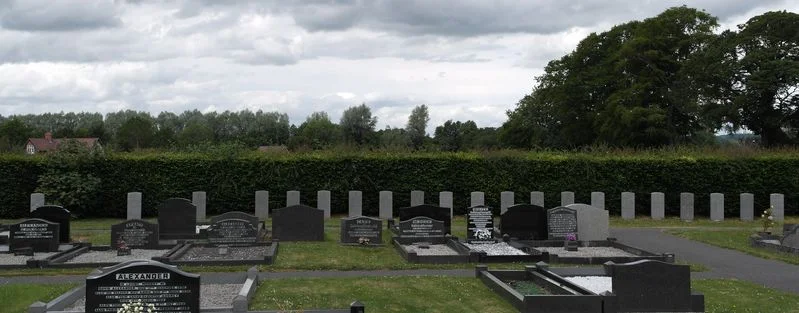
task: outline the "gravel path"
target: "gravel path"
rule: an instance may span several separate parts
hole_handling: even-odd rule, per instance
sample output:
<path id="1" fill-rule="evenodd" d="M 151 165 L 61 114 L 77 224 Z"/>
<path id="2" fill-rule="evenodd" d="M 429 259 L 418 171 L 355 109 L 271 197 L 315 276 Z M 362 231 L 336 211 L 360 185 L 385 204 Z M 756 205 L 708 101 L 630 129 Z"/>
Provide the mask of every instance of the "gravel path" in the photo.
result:
<path id="1" fill-rule="evenodd" d="M 219 248 L 215 247 L 193 247 L 179 258 L 179 260 L 193 261 L 208 260 L 262 260 L 269 246 L 253 246 L 251 247 L 228 247 L 228 254 L 224 255 L 219 255 Z"/>
<path id="2" fill-rule="evenodd" d="M 454 250 L 448 246 L 443 244 L 431 244 L 426 246 L 430 248 L 421 248 L 417 245 L 404 245 L 403 247 L 406 251 L 411 252 L 415 251 L 417 255 L 458 255 L 457 251 Z"/>
<path id="3" fill-rule="evenodd" d="M 484 252 L 488 255 L 528 255 L 528 254 L 518 249 L 511 246 L 504 242 L 499 242 L 492 244 L 475 244 L 463 243 L 471 250 Z"/>
<path id="4" fill-rule="evenodd" d="M 30 259 L 44 259 L 57 253 L 58 252 L 41 252 L 35 253 L 33 257 L 29 256 L 16 256 L 12 253 L 6 253 L 0 254 L 0 265 L 22 265 L 26 264 L 26 261 Z"/>
<path id="5" fill-rule="evenodd" d="M 608 276 L 570 276 L 564 278 L 569 281 L 593 292 L 596 294 L 600 294 L 604 292 L 612 292 L 612 278 Z"/>
<path id="6" fill-rule="evenodd" d="M 200 304 L 201 308 L 214 307 L 230 307 L 234 298 L 242 287 L 242 284 L 210 284 L 206 285 L 201 285 L 200 292 Z M 65 311 L 77 311 L 82 312 L 85 308 L 85 298 L 80 298 L 71 305 L 66 308 Z"/>
<path id="7" fill-rule="evenodd" d="M 150 260 L 152 257 L 161 256 L 170 250 L 157 250 L 133 249 L 131 251 L 131 255 L 125 256 L 117 256 L 117 250 L 95 251 L 90 251 L 81 254 L 65 262 L 67 263 L 118 263 L 131 260 L 144 259 Z"/>
<path id="8" fill-rule="evenodd" d="M 581 247 L 576 251 L 567 251 L 562 247 L 535 247 L 535 249 L 557 255 L 560 257 L 635 257 L 638 256 L 616 248 L 608 247 Z"/>

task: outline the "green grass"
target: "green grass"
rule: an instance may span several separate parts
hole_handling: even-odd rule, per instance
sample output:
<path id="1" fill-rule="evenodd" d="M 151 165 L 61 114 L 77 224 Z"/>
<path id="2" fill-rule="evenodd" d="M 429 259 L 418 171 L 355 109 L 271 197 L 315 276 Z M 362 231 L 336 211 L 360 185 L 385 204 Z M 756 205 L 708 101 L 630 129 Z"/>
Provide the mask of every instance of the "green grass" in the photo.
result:
<path id="1" fill-rule="evenodd" d="M 610 227 L 638 227 L 669 228 L 737 228 L 755 230 L 762 229 L 762 224 L 757 220 L 750 222 L 742 221 L 736 217 L 732 217 L 720 222 L 712 221 L 708 218 L 704 217 L 700 217 L 690 222 L 684 222 L 678 217 L 668 217 L 662 220 L 654 220 L 645 216 L 637 216 L 632 220 L 625 220 L 618 216 L 610 216 Z M 784 223 L 799 223 L 799 216 L 786 216 Z"/>
<path id="2" fill-rule="evenodd" d="M 409 276 L 407 277 L 369 277 L 347 278 L 307 278 L 270 280 L 259 287 L 250 306 L 250 310 L 347 309 L 352 301 L 358 300 L 365 305 L 367 312 L 480 312 L 491 313 L 518 312 L 511 305 L 489 289 L 480 280 L 473 278 L 431 276 L 419 277 Z"/>
<path id="3" fill-rule="evenodd" d="M 780 313 L 799 312 L 799 295 L 779 291 L 748 282 L 731 279 L 706 279 L 702 280 L 693 280 L 691 287 L 705 295 L 705 305 L 707 313 Z"/>
<path id="4" fill-rule="evenodd" d="M 67 291 L 77 286 L 76 284 L 49 284 L 45 285 L 35 284 L 13 284 L 11 285 L 0 285 L 0 304 L 2 304 L 0 311 L 11 313 L 23 313 L 28 311 L 28 307 L 33 303 L 37 301 L 46 302 L 50 301 Z"/>
<path id="5" fill-rule="evenodd" d="M 706 229 L 700 230 L 693 230 L 675 229 L 666 231 L 669 233 L 684 238 L 739 251 L 758 257 L 769 259 L 782 261 L 787 263 L 799 265 L 799 255 L 792 254 L 754 247 L 750 246 L 749 236 L 753 235 L 753 231 L 743 230 L 710 230 Z"/>

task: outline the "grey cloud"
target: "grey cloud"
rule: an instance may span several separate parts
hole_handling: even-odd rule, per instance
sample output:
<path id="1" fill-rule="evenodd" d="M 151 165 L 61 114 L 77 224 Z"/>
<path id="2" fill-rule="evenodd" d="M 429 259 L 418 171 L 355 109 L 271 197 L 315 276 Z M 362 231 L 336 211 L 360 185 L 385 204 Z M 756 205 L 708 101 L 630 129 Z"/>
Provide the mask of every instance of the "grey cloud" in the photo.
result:
<path id="1" fill-rule="evenodd" d="M 21 31 L 52 31 L 56 32 L 117 27 L 121 24 L 116 7 L 113 2 L 98 0 L 87 0 L 78 2 L 64 1 L 19 0 L 12 2 L 4 8 L 0 14 L 0 26 L 5 29 Z"/>

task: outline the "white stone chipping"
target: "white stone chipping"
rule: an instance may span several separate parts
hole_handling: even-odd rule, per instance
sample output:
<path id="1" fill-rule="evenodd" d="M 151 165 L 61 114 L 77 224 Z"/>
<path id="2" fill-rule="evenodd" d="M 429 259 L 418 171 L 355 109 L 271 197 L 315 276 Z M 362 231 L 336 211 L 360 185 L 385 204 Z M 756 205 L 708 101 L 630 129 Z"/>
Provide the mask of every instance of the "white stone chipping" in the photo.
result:
<path id="1" fill-rule="evenodd" d="M 430 248 L 421 248 L 417 245 L 403 245 L 404 249 L 408 252 L 416 252 L 417 255 L 427 255 L 431 256 L 438 255 L 458 255 L 457 251 L 454 250 L 448 246 L 444 244 L 431 244 L 426 246 Z"/>
<path id="2" fill-rule="evenodd" d="M 612 278 L 608 276 L 569 276 L 563 278 L 590 291 L 596 294 L 600 294 L 604 292 L 612 292 Z"/>
<path id="3" fill-rule="evenodd" d="M 620 249 L 609 247 L 579 247 L 577 251 L 568 251 L 561 247 L 533 247 L 537 250 L 557 255 L 560 257 L 633 257 L 638 256 Z"/>
<path id="4" fill-rule="evenodd" d="M 463 244 L 471 250 L 484 252 L 488 255 L 492 256 L 497 255 L 528 255 L 528 254 L 518 249 L 511 246 L 504 242 L 497 242 L 499 243 L 487 244 L 473 244 L 465 243 Z"/>
<path id="5" fill-rule="evenodd" d="M 233 299 L 237 294 L 244 284 L 202 284 L 200 287 L 200 308 L 217 307 L 231 307 Z M 85 310 L 85 298 L 81 298 L 65 308 L 65 311 L 77 311 L 81 312 Z"/>
<path id="6" fill-rule="evenodd" d="M 148 260 L 154 257 L 161 256 L 170 250 L 131 249 L 131 255 L 123 256 L 117 256 L 117 251 L 112 249 L 111 250 L 99 251 L 90 251 L 78 255 L 73 258 L 66 261 L 66 263 L 119 263 L 132 260 L 146 259 Z"/>
<path id="7" fill-rule="evenodd" d="M 12 253 L 4 253 L 0 254 L 0 265 L 25 265 L 27 260 L 32 259 L 44 259 L 57 253 L 58 252 L 36 252 L 33 257 L 20 255 L 21 256 L 16 256 Z"/>

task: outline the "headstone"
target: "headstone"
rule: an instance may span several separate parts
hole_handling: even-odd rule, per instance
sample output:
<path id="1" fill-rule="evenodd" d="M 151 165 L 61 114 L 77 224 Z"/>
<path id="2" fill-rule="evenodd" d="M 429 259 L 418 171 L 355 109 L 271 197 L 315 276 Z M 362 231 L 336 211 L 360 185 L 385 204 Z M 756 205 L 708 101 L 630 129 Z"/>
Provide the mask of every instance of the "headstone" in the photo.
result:
<path id="1" fill-rule="evenodd" d="M 301 204 L 300 203 L 300 191 L 295 190 L 291 190 L 286 192 L 286 205 L 287 207 L 297 205 Z"/>
<path id="2" fill-rule="evenodd" d="M 500 209 L 500 213 L 502 213 L 506 212 L 507 208 L 514 205 L 515 200 L 514 197 L 514 192 L 508 191 L 502 191 L 500 197 L 501 203 Z"/>
<path id="3" fill-rule="evenodd" d="M 58 251 L 59 245 L 60 227 L 60 223 L 52 222 L 47 220 L 34 218 L 36 219 L 28 219 L 16 224 L 9 225 L 9 251 L 12 252 L 25 248 L 30 248 L 35 252 L 53 252 Z"/>
<path id="4" fill-rule="evenodd" d="M 530 193 L 530 204 L 537 206 L 544 207 L 544 193 L 539 191 L 534 191 Z"/>
<path id="5" fill-rule="evenodd" d="M 467 237 L 466 239 L 468 243 L 476 244 L 495 243 L 496 241 L 493 235 L 494 226 L 493 225 L 493 214 L 491 208 L 486 206 L 473 206 L 467 209 Z"/>
<path id="6" fill-rule="evenodd" d="M 37 208 L 45 205 L 45 195 L 42 193 L 32 193 L 30 196 L 30 212 L 32 212 Z"/>
<path id="7" fill-rule="evenodd" d="M 591 206 L 604 210 L 605 208 L 605 196 L 604 192 L 591 192 Z"/>
<path id="8" fill-rule="evenodd" d="M 127 220 L 137 220 L 141 219 L 142 215 L 142 192 L 129 192 L 127 195 Z"/>
<path id="9" fill-rule="evenodd" d="M 784 246 L 790 247 L 795 249 L 799 249 L 799 224 L 783 224 L 783 237 L 780 243 Z"/>
<path id="10" fill-rule="evenodd" d="M 631 192 L 621 192 L 621 209 L 622 219 L 629 220 L 635 218 L 635 194 Z"/>
<path id="11" fill-rule="evenodd" d="M 410 206 L 414 206 L 423 205 L 424 203 L 424 191 L 413 190 L 415 191 L 411 191 L 411 197 Z"/>
<path id="12" fill-rule="evenodd" d="M 572 204 L 565 207 L 576 210 L 577 214 L 577 237 L 582 241 L 595 241 L 606 240 L 609 236 L 609 211 L 584 204 Z"/>
<path id="13" fill-rule="evenodd" d="M 201 222 L 205 221 L 206 217 L 206 192 L 202 191 L 192 192 L 192 204 L 194 204 L 197 212 L 195 217 L 197 222 Z"/>
<path id="14" fill-rule="evenodd" d="M 255 214 L 260 220 L 265 221 L 268 219 L 269 212 L 268 214 L 269 204 L 269 192 L 264 190 L 258 190 L 255 194 Z"/>
<path id="15" fill-rule="evenodd" d="M 362 191 L 349 191 L 348 196 L 348 217 L 353 217 L 362 216 Z"/>
<path id="16" fill-rule="evenodd" d="M 323 211 L 304 205 L 295 205 L 279 209 L 273 211 L 272 231 L 274 240 L 285 241 L 324 241 L 324 220 Z"/>
<path id="17" fill-rule="evenodd" d="M 252 220 L 248 220 L 235 218 L 229 218 L 225 219 L 218 219 L 212 222 L 207 231 L 208 242 L 213 245 L 240 246 L 246 246 L 255 244 L 257 242 L 258 232 L 257 224 L 253 224 Z"/>
<path id="18" fill-rule="evenodd" d="M 65 243 L 71 242 L 70 229 L 71 213 L 67 210 L 60 206 L 50 205 L 45 205 L 37 208 L 31 213 L 31 217 L 42 219 L 59 224 L 59 238 L 60 242 Z"/>
<path id="19" fill-rule="evenodd" d="M 259 220 L 257 216 L 238 211 L 231 211 L 215 216 L 213 216 L 210 221 L 212 224 L 219 221 L 223 220 L 232 219 L 239 219 L 247 221 L 255 228 L 259 228 Z"/>
<path id="20" fill-rule="evenodd" d="M 158 313 L 200 312 L 200 276 L 181 271 L 175 266 L 171 266 L 155 261 L 135 260 L 104 268 L 94 272 L 87 277 L 85 293 L 85 313 L 114 312 L 132 300 L 140 300 L 144 304 L 153 304 Z"/>
<path id="21" fill-rule="evenodd" d="M 680 193 L 680 219 L 684 221 L 694 221 L 694 193 L 682 192 L 684 193 Z"/>
<path id="22" fill-rule="evenodd" d="M 321 190 L 317 192 L 317 209 L 322 210 L 324 214 L 325 219 L 329 219 L 331 216 L 331 192 L 328 190 Z"/>
<path id="23" fill-rule="evenodd" d="M 654 220 L 660 220 L 664 219 L 665 215 L 665 197 L 663 193 L 659 192 L 652 192 L 651 195 L 651 218 Z"/>
<path id="24" fill-rule="evenodd" d="M 506 212 L 500 216 L 500 229 L 503 236 L 507 234 L 510 238 L 516 238 L 520 240 L 548 240 L 547 227 L 546 212 L 544 208 L 540 206 L 529 204 L 520 204 L 508 208 Z"/>
<path id="25" fill-rule="evenodd" d="M 449 208 L 450 212 L 450 218 L 452 218 L 454 213 L 453 197 L 453 193 L 448 191 L 443 191 L 439 193 L 439 205 L 440 207 Z"/>
<path id="26" fill-rule="evenodd" d="M 561 206 L 564 206 L 575 203 L 575 197 L 574 192 L 568 191 L 564 191 L 562 192 L 561 193 Z"/>
<path id="27" fill-rule="evenodd" d="M 382 228 L 383 224 L 381 219 L 363 216 L 358 217 L 344 218 L 340 220 L 341 226 L 340 242 L 346 244 L 352 244 L 375 245 L 382 244 Z"/>
<path id="28" fill-rule="evenodd" d="M 751 193 L 740 193 L 740 219 L 743 221 L 754 221 L 754 195 Z"/>
<path id="29" fill-rule="evenodd" d="M 484 206 L 485 204 L 485 196 L 484 192 L 476 191 L 475 192 L 471 192 L 470 197 L 470 207 L 479 206 Z"/>
<path id="30" fill-rule="evenodd" d="M 196 235 L 196 215 L 197 211 L 195 206 L 187 199 L 181 198 L 169 198 L 158 206 L 158 213 L 159 235 L 161 239 L 183 239 L 194 238 Z"/>
<path id="31" fill-rule="evenodd" d="M 399 209 L 399 218 L 400 222 L 412 219 L 413 218 L 421 216 L 429 217 L 435 220 L 444 222 L 444 227 L 446 234 L 451 234 L 451 220 L 450 211 L 448 208 L 438 207 L 430 205 L 419 205 L 417 206 L 407 207 Z"/>
<path id="32" fill-rule="evenodd" d="M 379 217 L 386 220 L 393 219 L 393 193 L 390 191 L 379 191 Z"/>
<path id="33" fill-rule="evenodd" d="M 777 193 L 771 193 L 770 196 L 770 205 L 773 209 L 772 214 L 775 222 L 780 222 L 784 221 L 784 195 Z"/>
<path id="34" fill-rule="evenodd" d="M 403 220 L 399 222 L 400 237 L 409 238 L 418 238 L 441 237 L 445 236 L 447 234 L 444 223 L 443 221 L 437 220 L 424 216 L 418 216 L 407 220 Z"/>
<path id="35" fill-rule="evenodd" d="M 611 265 L 612 293 L 616 296 L 619 312 L 693 312 L 691 302 L 690 270 L 688 265 L 678 265 L 652 260 L 643 260 L 630 263 Z"/>
<path id="36" fill-rule="evenodd" d="M 128 248 L 157 249 L 159 242 L 159 225 L 138 219 L 128 220 L 111 226 L 111 236 L 110 247 L 117 247 L 120 241 L 124 242 Z"/>
<path id="37" fill-rule="evenodd" d="M 710 219 L 713 221 L 724 221 L 724 195 L 721 193 L 710 193 Z"/>
<path id="38" fill-rule="evenodd" d="M 577 240 L 582 240 L 578 235 L 578 228 L 577 211 L 573 209 L 565 207 L 557 207 L 552 209 L 547 210 L 547 223 L 548 227 L 547 231 L 549 240 L 565 240 L 570 233 L 577 237 Z"/>

